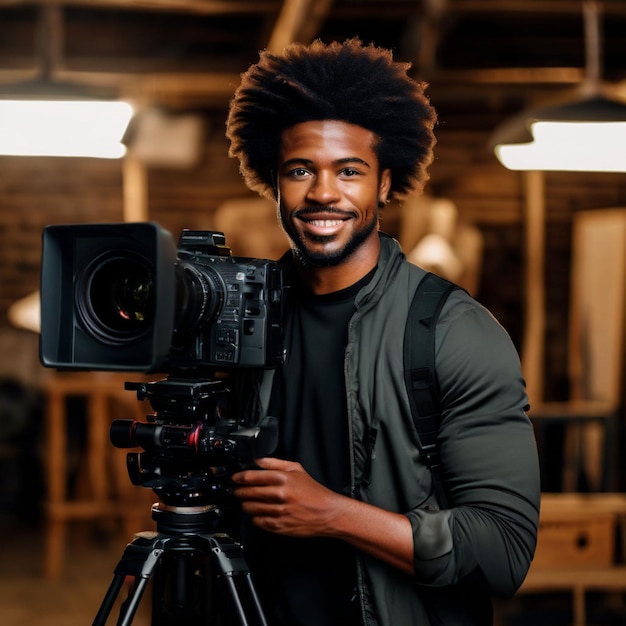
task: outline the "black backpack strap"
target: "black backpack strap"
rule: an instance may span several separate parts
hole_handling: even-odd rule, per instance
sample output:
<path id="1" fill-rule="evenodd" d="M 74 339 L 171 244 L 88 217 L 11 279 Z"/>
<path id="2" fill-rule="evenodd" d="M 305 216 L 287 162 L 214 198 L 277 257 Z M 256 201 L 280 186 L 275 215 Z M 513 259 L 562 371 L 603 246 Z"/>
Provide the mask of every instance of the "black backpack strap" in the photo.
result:
<path id="1" fill-rule="evenodd" d="M 404 346 L 404 372 L 411 411 L 418 437 L 418 444 L 422 457 L 432 474 L 437 497 L 441 507 L 445 502 L 445 494 L 439 473 L 440 461 L 437 439 L 440 423 L 440 406 L 439 389 L 435 366 L 435 329 L 440 312 L 449 294 L 460 287 L 432 273 L 427 273 L 417 286 L 410 308 L 405 329 Z"/>
<path id="2" fill-rule="evenodd" d="M 429 272 L 419 283 L 412 301 L 405 330 L 404 355 L 405 379 L 413 418 L 418 437 L 418 446 L 432 477 L 434 491 L 440 508 L 447 508 L 447 498 L 441 473 L 441 463 L 437 440 L 441 417 L 440 396 L 435 364 L 435 331 L 439 315 L 450 293 L 460 287 Z M 480 573 L 476 571 L 459 584 L 457 592 L 459 600 L 467 606 L 468 613 L 477 624 L 492 624 L 493 613 L 489 594 L 485 592 Z M 444 626 L 436 607 L 441 603 L 450 601 L 450 589 L 444 589 L 439 591 L 430 589 L 424 597 L 424 604 L 431 626 Z"/>

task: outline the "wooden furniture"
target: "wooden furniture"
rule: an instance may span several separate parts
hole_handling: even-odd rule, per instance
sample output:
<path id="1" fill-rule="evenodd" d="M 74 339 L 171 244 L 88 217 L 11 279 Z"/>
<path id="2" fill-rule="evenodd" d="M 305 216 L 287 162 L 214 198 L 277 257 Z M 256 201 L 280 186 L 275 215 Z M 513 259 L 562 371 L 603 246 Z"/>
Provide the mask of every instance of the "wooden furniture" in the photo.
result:
<path id="1" fill-rule="evenodd" d="M 558 423 L 565 425 L 564 464 L 561 490 L 577 491 L 581 475 L 589 491 L 610 491 L 618 488 L 617 442 L 624 408 L 624 364 L 626 325 L 626 207 L 578 211 L 573 216 L 570 311 L 569 324 L 568 367 L 570 390 L 569 401 L 539 403 L 531 397 L 530 417 L 536 427 L 542 464 L 547 462 L 551 451 L 542 449 L 542 435 L 546 425 Z"/>
<path id="2" fill-rule="evenodd" d="M 536 556 L 519 593 L 538 593 L 569 591 L 572 595 L 573 626 L 585 626 L 587 622 L 586 595 L 590 592 L 626 592 L 626 555 L 618 552 L 623 549 L 626 525 L 626 495 L 611 492 L 618 488 L 621 476 L 618 455 L 619 435 L 624 417 L 624 366 L 626 335 L 626 207 L 577 211 L 572 218 L 572 251 L 568 359 L 570 398 L 563 402 L 538 402 L 531 397 L 530 417 L 537 432 L 541 463 L 545 466 L 554 452 L 544 438 L 547 426 L 562 424 L 564 434 L 561 488 L 565 493 L 543 493 Z M 572 493 L 579 489 L 581 476 L 589 493 Z"/>
<path id="3" fill-rule="evenodd" d="M 626 555 L 620 554 L 618 537 L 626 524 L 626 495 L 613 493 L 600 494 L 542 494 L 542 500 L 538 543 L 534 560 L 519 593 L 543 593 L 568 590 L 572 595 L 573 626 L 587 626 L 586 596 L 587 592 L 626 592 Z"/>
<path id="4" fill-rule="evenodd" d="M 610 568 L 566 569 L 556 572 L 545 570 L 531 570 L 519 593 L 541 593 L 569 591 L 572 595 L 572 604 L 573 626 L 587 626 L 586 593 L 591 592 L 626 592 L 626 566 L 618 566 Z"/>
<path id="5" fill-rule="evenodd" d="M 124 382 L 129 376 L 101 372 L 91 373 L 57 373 L 50 377 L 45 384 L 47 403 L 46 417 L 47 423 L 47 469 L 46 544 L 44 574 L 47 579 L 57 579 L 61 573 L 68 523 L 77 520 L 118 519 L 131 539 L 133 531 L 142 530 L 140 524 L 144 513 L 137 505 L 136 487 L 129 484 L 135 494 L 135 506 L 125 506 L 119 491 L 129 481 L 120 475 L 125 472 L 124 451 L 114 449 L 109 439 L 109 429 L 113 418 L 120 417 L 137 419 L 141 406 L 131 391 L 124 391 Z M 86 442 L 81 454 L 82 463 L 79 468 L 86 489 L 79 495 L 69 493 L 68 484 L 67 440 L 68 430 L 67 400 L 71 397 L 84 397 L 86 401 Z M 120 403 L 131 414 L 111 415 L 113 401 Z"/>

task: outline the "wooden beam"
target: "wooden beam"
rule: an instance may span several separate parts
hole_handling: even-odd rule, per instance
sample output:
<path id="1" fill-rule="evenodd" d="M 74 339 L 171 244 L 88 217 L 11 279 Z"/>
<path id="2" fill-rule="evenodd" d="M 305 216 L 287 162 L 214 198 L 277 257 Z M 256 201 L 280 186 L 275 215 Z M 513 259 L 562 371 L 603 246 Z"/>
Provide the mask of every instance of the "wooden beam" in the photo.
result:
<path id="1" fill-rule="evenodd" d="M 96 8 L 122 10 L 120 9 L 143 11 L 164 11 L 208 15 L 239 14 L 273 14 L 280 8 L 280 0 L 35 0 L 0 0 L 0 7 L 25 6 L 39 5 L 44 6 L 58 6 Z"/>
<path id="2" fill-rule="evenodd" d="M 179 95 L 183 100 L 186 95 L 200 95 L 220 99 L 230 99 L 241 78 L 238 73 L 161 73 L 157 72 L 139 73 L 78 71 L 66 69 L 61 69 L 54 72 L 54 78 L 61 81 L 76 82 L 80 84 L 104 87 L 109 86 L 118 87 L 122 96 L 131 97 L 147 97 Z M 2 79 L 2 72 L 0 72 L 0 83 Z"/>
<path id="3" fill-rule="evenodd" d="M 147 221 L 149 216 L 148 211 L 148 193 L 147 172 L 145 167 L 139 160 L 129 153 L 123 158 L 123 197 L 124 201 L 123 210 L 123 217 L 125 222 L 140 222 Z"/>
<path id="4" fill-rule="evenodd" d="M 457 83 L 461 85 L 466 84 L 496 85 L 559 84 L 572 85 L 581 83 L 585 77 L 585 72 L 584 68 L 560 67 L 529 68 L 517 67 L 509 68 L 493 68 L 462 70 L 452 70 L 438 69 L 428 76 L 428 80 L 440 84 Z"/>
<path id="5" fill-rule="evenodd" d="M 517 12 L 521 13 L 568 14 L 582 14 L 584 0 L 448 0 L 448 9 L 450 14 L 457 15 L 465 13 L 504 13 Z M 602 5 L 605 13 L 618 14 L 626 14 L 626 4 L 621 0 L 603 0 Z"/>
<path id="6" fill-rule="evenodd" d="M 335 0 L 314 0 L 312 3 L 310 14 L 303 24 L 301 24 L 298 40 L 304 43 L 309 43 L 317 37 L 333 6 Z"/>
<path id="7" fill-rule="evenodd" d="M 283 5 L 268 43 L 267 50 L 276 53 L 295 41 L 299 41 L 303 43 L 309 43 L 319 31 L 320 26 L 327 17 L 333 2 L 332 0 L 284 0 Z"/>
<path id="8" fill-rule="evenodd" d="M 544 280 L 545 258 L 545 173 L 537 171 L 523 172 L 525 191 L 525 263 L 524 332 L 522 350 L 522 368 L 531 405 L 544 401 L 544 353 L 545 331 L 545 284 Z"/>

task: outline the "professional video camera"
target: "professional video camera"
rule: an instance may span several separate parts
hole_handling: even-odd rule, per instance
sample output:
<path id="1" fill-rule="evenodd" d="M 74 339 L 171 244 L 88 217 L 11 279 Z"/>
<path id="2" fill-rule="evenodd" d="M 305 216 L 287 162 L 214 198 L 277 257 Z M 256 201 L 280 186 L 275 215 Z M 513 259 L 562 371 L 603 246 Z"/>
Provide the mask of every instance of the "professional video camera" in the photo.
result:
<path id="1" fill-rule="evenodd" d="M 171 235 L 154 223 L 48 226 L 43 233 L 41 355 L 43 364 L 50 367 L 101 370 L 169 371 L 229 367 L 274 367 L 283 361 L 281 332 L 282 312 L 282 276 L 274 261 L 231 257 L 222 232 L 184 230 L 180 236 L 178 255 Z"/>
<path id="2" fill-rule="evenodd" d="M 258 382 L 258 372 L 283 363 L 282 324 L 283 291 L 282 273 L 274 261 L 232 257 L 222 232 L 183 230 L 177 248 L 169 232 L 154 223 L 117 224 L 57 225 L 44 228 L 41 282 L 41 326 L 40 357 L 44 366 L 70 370 L 135 371 L 167 374 L 165 379 L 148 382 L 126 382 L 126 389 L 136 390 L 138 400 L 148 400 L 154 412 L 146 422 L 118 419 L 112 422 L 111 439 L 114 446 L 143 449 L 127 454 L 127 466 L 132 483 L 152 488 L 160 500 L 152 508 L 159 533 L 148 540 L 140 537 L 129 544 L 94 624 L 104 624 L 124 575 L 136 576 L 135 596 L 120 623 L 129 624 L 146 581 L 156 564 L 153 554 L 169 553 L 165 563 L 190 561 L 197 555 L 220 555 L 213 567 L 226 577 L 249 574 L 237 547 L 227 536 L 212 534 L 222 516 L 217 504 L 228 493 L 231 473 L 274 451 L 278 435 L 276 418 L 248 413 L 241 398 L 249 394 L 241 387 L 243 379 Z M 160 576 L 162 589 L 174 584 L 178 589 L 198 578 L 196 561 Z M 153 624 L 178 624 L 184 609 L 153 605 Z M 253 588 L 248 579 L 246 606 L 252 607 L 254 621 L 265 622 Z M 242 605 L 241 586 L 230 590 L 235 606 Z M 182 597 L 197 596 L 183 589 Z M 232 386 L 238 385 L 235 399 Z"/>
<path id="3" fill-rule="evenodd" d="M 274 261 L 231 257 L 222 232 L 183 230 L 177 250 L 171 234 L 155 223 L 56 225 L 44 228 L 41 288 L 41 358 L 43 365 L 64 369 L 166 372 L 169 378 L 149 383 L 127 383 L 125 388 L 137 390 L 138 400 L 148 399 L 155 412 L 147 424 L 115 419 L 111 429 L 112 443 L 118 447 L 143 447 L 144 454 L 128 454 L 128 469 L 132 482 L 150 487 L 170 504 L 180 505 L 213 499 L 226 474 L 272 452 L 276 442 L 276 423 L 271 417 L 252 425 L 246 416 L 232 416 L 229 380 L 215 373 L 240 368 L 271 368 L 283 361 L 282 332 L 282 274 Z"/>

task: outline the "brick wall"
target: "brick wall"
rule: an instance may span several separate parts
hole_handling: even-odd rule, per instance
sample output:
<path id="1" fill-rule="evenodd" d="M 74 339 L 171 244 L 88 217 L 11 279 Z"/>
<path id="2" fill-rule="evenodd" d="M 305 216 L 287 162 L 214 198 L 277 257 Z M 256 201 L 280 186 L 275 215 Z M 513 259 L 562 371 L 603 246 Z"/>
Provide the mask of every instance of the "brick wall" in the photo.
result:
<path id="1" fill-rule="evenodd" d="M 38 288 L 42 229 L 46 224 L 123 221 L 123 183 L 121 162 L 108 160 L 23 158 L 0 157 L 0 328 L 10 329 L 6 314 L 9 306 Z M 486 134 L 479 131 L 472 133 L 441 130 L 428 190 L 431 194 L 448 197 L 457 205 L 461 218 L 478 226 L 483 234 L 485 244 L 483 266 L 478 298 L 491 309 L 509 331 L 516 345 L 520 347 L 523 324 L 523 190 L 520 176 L 501 167 L 486 147 Z M 626 185 L 619 175 L 552 174 L 546 176 L 547 227 L 546 266 L 548 329 L 546 357 L 550 361 L 548 394 L 559 396 L 566 392 L 565 374 L 570 214 L 574 209 L 626 205 Z M 213 229 L 212 212 L 226 199 L 250 195 L 239 178 L 236 162 L 227 157 L 227 145 L 223 133 L 223 120 L 212 124 L 203 159 L 191 170 L 148 170 L 149 219 L 159 222 L 176 236 L 182 228 Z M 397 210 L 392 205 L 384 214 L 382 228 L 397 236 L 399 225 Z M 2 353 L 0 359 L 11 359 L 11 355 Z"/>

